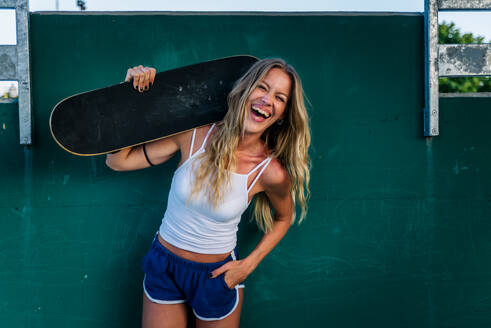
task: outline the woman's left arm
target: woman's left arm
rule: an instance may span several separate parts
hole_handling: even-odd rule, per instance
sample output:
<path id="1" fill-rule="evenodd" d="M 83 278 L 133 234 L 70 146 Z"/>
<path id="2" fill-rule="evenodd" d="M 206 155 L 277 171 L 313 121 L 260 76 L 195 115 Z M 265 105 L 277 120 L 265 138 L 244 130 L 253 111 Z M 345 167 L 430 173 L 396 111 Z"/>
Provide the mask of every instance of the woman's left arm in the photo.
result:
<path id="1" fill-rule="evenodd" d="M 213 278 L 225 272 L 226 272 L 225 280 L 228 285 L 232 287 L 246 279 L 249 274 L 253 272 L 258 265 L 264 258 L 279 242 L 284 236 L 291 225 L 294 209 L 293 200 L 290 192 L 291 184 L 290 179 L 286 171 L 278 162 L 275 166 L 280 166 L 282 169 L 274 168 L 268 168 L 261 177 L 261 184 L 270 201 L 275 213 L 273 225 L 272 229 L 264 235 L 253 251 L 243 260 L 231 261 L 213 271 L 212 276 Z"/>

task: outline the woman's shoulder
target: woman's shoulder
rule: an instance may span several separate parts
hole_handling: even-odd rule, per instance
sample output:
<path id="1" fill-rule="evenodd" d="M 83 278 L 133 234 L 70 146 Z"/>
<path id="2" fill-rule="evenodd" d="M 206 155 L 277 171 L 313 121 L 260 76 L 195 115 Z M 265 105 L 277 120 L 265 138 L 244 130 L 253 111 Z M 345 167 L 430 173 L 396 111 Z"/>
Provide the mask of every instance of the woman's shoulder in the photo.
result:
<path id="1" fill-rule="evenodd" d="M 195 140 L 195 144 L 198 141 L 203 140 L 208 132 L 212 125 L 213 124 L 208 124 L 206 125 L 194 128 L 190 130 L 184 131 L 174 136 L 178 142 L 182 145 L 187 145 L 188 147 L 190 143 L 194 132 L 192 131 L 196 130 Z"/>
<path id="2" fill-rule="evenodd" d="M 270 190 L 275 190 L 278 188 L 282 189 L 290 185 L 290 177 L 286 169 L 280 162 L 277 158 L 273 157 L 267 167 L 264 171 L 261 177 L 261 183 L 265 190 L 272 189 Z"/>
<path id="3" fill-rule="evenodd" d="M 209 131 L 211 136 L 215 131 L 216 133 L 216 123 L 211 123 L 209 124 L 208 124 L 195 128 L 196 132 L 196 137 L 202 139 L 204 139 L 208 133 Z M 192 130 L 190 130 L 190 135 L 192 135 L 194 129 Z M 214 127 L 212 131 L 210 131 L 210 130 L 213 125 Z"/>

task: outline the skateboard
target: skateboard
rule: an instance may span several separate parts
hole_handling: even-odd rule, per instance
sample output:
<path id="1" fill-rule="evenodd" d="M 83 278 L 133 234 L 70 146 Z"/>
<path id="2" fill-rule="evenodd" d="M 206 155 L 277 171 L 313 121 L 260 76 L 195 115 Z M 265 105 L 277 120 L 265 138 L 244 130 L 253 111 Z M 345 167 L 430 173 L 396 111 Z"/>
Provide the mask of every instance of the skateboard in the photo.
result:
<path id="1" fill-rule="evenodd" d="M 128 147 L 160 139 L 201 126 L 222 120 L 227 110 L 227 96 L 234 84 L 258 59 L 252 56 L 245 55 L 222 58 L 157 73 L 153 85 L 146 91 L 141 93 L 134 89 L 132 81 L 74 95 L 61 100 L 52 110 L 49 123 L 53 138 L 60 147 L 74 155 L 89 156 L 104 154 Z"/>

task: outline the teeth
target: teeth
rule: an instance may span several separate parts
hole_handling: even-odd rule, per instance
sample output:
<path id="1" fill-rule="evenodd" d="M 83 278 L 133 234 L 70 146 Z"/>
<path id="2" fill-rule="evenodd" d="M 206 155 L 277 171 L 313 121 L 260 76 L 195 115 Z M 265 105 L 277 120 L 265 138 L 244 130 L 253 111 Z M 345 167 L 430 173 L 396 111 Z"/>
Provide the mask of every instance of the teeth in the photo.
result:
<path id="1" fill-rule="evenodd" d="M 252 109 L 256 111 L 266 118 L 269 118 L 270 116 L 271 115 L 266 112 L 254 106 L 252 106 Z"/>

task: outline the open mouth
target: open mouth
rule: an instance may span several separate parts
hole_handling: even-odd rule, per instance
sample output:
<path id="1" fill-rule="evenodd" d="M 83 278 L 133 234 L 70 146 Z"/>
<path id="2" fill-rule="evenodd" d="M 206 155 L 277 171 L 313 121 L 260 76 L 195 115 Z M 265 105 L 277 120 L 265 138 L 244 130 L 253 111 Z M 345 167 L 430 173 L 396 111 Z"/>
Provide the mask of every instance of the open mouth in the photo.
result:
<path id="1" fill-rule="evenodd" d="M 271 115 L 271 114 L 264 111 L 257 107 L 253 106 L 252 107 L 252 112 L 258 116 L 259 116 L 265 119 L 269 118 Z"/>

